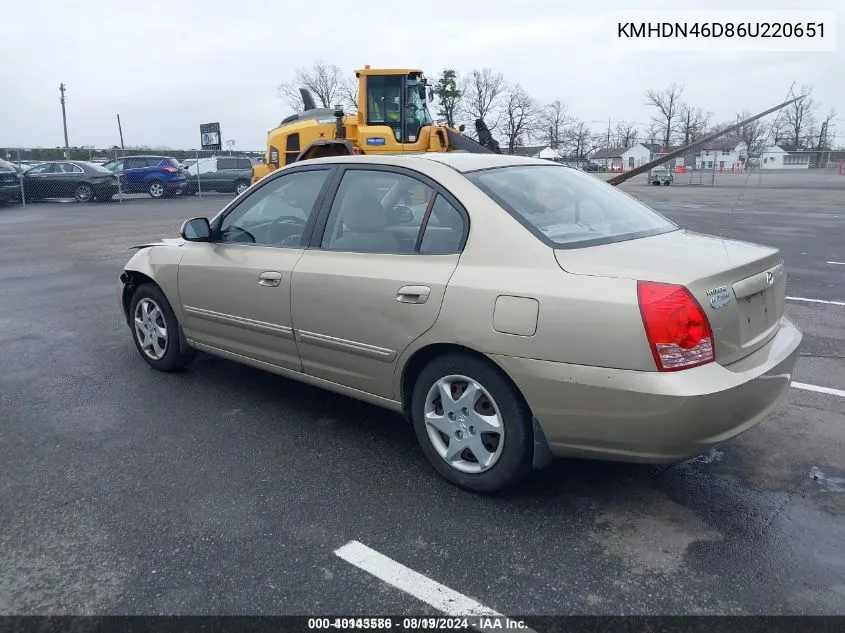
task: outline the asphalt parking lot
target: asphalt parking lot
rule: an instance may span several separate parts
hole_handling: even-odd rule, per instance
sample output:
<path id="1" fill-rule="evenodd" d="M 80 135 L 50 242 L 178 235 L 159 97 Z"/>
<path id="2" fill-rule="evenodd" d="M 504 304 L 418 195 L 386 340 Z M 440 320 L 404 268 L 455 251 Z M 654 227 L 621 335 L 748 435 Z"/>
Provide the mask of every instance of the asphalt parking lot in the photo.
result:
<path id="1" fill-rule="evenodd" d="M 435 614 L 436 609 L 334 554 L 353 540 L 495 611 L 513 616 L 560 614 L 845 614 L 845 223 L 845 190 L 837 184 L 812 187 L 781 186 L 775 177 L 770 186 L 652 187 L 638 180 L 622 187 L 687 228 L 778 246 L 789 268 L 787 313 L 805 333 L 795 380 L 805 386 L 828 388 L 828 393 L 795 387 L 772 417 L 716 451 L 673 466 L 642 466 L 574 460 L 559 461 L 503 494 L 487 498 L 460 491 L 438 477 L 418 450 L 412 430 L 392 413 L 227 361 L 201 356 L 185 374 L 158 375 L 139 359 L 117 304 L 118 276 L 132 245 L 176 233 L 183 218 L 216 213 L 228 196 L 88 205 L 47 203 L 0 209 L 0 586 L 0 614 Z"/>

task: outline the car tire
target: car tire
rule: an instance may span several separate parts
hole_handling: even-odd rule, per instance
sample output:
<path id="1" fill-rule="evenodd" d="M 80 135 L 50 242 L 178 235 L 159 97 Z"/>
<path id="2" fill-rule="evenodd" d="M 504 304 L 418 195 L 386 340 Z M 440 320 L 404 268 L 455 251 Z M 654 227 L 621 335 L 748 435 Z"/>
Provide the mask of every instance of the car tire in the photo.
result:
<path id="1" fill-rule="evenodd" d="M 135 291 L 130 302 L 129 322 L 134 342 L 141 356 L 150 366 L 159 371 L 170 372 L 181 370 L 191 362 L 196 355 L 196 351 L 192 349 L 184 351 L 180 343 L 180 326 L 170 304 L 161 289 L 151 283 L 140 285 Z"/>
<path id="2" fill-rule="evenodd" d="M 235 191 L 236 195 L 240 195 L 249 188 L 250 185 L 248 181 L 240 180 L 235 183 Z"/>
<path id="3" fill-rule="evenodd" d="M 90 185 L 86 184 L 79 184 L 74 190 L 73 196 L 76 201 L 80 203 L 86 203 L 90 202 L 94 200 L 94 193 L 93 189 Z"/>
<path id="4" fill-rule="evenodd" d="M 164 184 L 157 180 L 154 180 L 149 183 L 148 188 L 148 192 L 150 196 L 155 199 L 160 199 L 165 197 L 166 191 Z"/>
<path id="5" fill-rule="evenodd" d="M 479 358 L 463 353 L 450 353 L 433 359 L 420 373 L 413 387 L 410 417 L 419 443 L 427 459 L 439 474 L 457 486 L 476 493 L 493 493 L 517 482 L 530 472 L 533 448 L 532 416 L 526 403 L 516 388 L 499 369 Z M 468 389 L 474 389 L 472 412 L 458 400 L 443 407 L 440 387 L 446 387 L 452 397 L 465 395 Z M 482 465 L 473 452 L 473 447 L 478 445 L 486 464 Z M 472 422 L 481 423 L 481 428 L 498 429 L 498 434 L 482 431 Z M 460 452 L 451 451 L 454 441 L 461 442 L 455 446 Z"/>

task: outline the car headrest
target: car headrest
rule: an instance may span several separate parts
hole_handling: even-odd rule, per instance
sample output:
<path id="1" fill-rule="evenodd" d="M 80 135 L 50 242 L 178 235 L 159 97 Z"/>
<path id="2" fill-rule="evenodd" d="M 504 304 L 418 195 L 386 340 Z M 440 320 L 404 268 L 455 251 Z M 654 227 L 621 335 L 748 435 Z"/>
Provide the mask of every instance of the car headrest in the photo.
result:
<path id="1" fill-rule="evenodd" d="M 343 221 L 350 232 L 370 232 L 383 230 L 387 225 L 386 214 L 377 197 L 369 193 L 363 193 L 349 198 L 343 214 Z"/>

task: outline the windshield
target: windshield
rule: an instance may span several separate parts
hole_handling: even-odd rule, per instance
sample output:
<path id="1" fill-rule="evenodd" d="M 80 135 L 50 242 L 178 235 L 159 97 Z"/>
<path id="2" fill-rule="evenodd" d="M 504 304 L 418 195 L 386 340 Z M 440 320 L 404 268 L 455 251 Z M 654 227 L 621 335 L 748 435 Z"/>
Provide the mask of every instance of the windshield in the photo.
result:
<path id="1" fill-rule="evenodd" d="M 510 166 L 471 173 L 467 177 L 514 215 L 534 233 L 555 247 L 567 248 L 627 240 L 677 230 L 677 226 L 653 210 L 624 193 L 588 174 L 561 166 L 551 165 Z"/>

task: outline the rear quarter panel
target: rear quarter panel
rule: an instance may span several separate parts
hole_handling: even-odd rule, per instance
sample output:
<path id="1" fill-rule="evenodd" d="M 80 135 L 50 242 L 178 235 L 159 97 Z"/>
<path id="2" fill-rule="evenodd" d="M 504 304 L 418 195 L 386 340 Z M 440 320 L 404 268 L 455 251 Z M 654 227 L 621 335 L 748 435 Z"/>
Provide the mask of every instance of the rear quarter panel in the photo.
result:
<path id="1" fill-rule="evenodd" d="M 438 343 L 453 343 L 489 355 L 502 355 L 600 367 L 655 371 L 654 360 L 648 345 L 637 301 L 636 282 L 632 280 L 575 275 L 563 271 L 557 263 L 553 249 L 544 244 L 460 174 L 446 167 L 449 173 L 437 171 L 436 177 L 463 203 L 470 216 L 469 237 L 456 269 L 448 284 L 439 316 L 434 326 L 405 350 L 399 360 L 395 385 L 397 394 L 401 394 L 401 372 L 410 357 L 421 348 Z M 538 301 L 537 326 L 533 335 L 504 334 L 493 328 L 495 303 L 499 296 L 525 297 Z"/>

